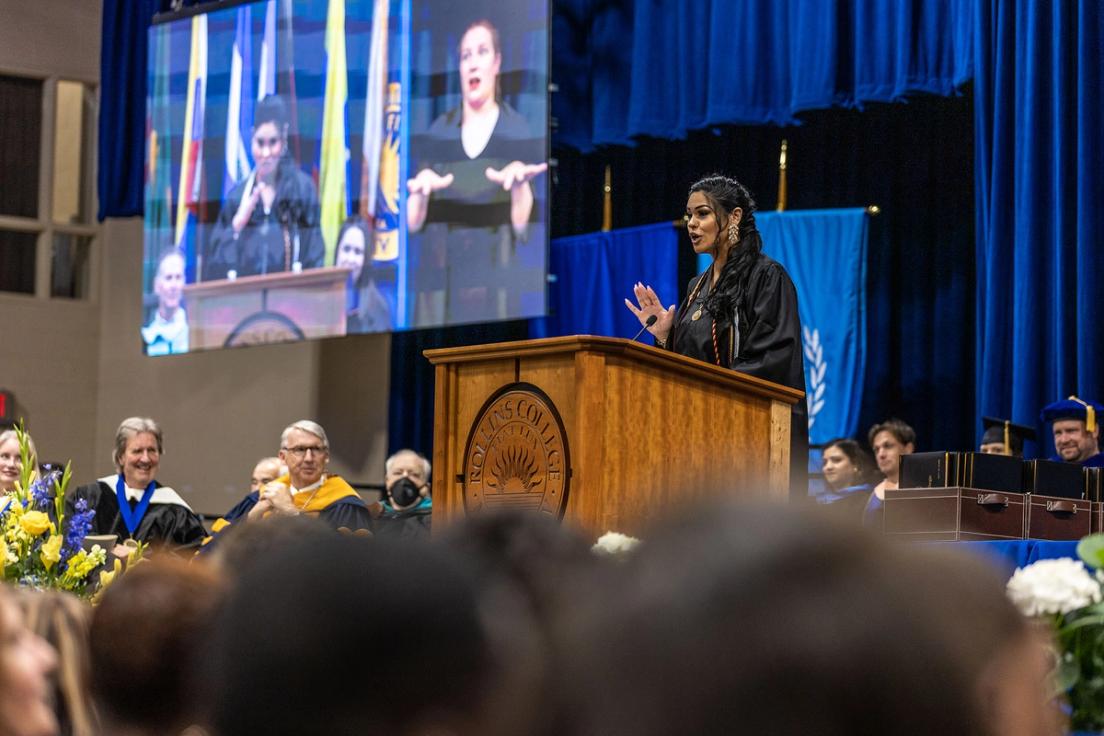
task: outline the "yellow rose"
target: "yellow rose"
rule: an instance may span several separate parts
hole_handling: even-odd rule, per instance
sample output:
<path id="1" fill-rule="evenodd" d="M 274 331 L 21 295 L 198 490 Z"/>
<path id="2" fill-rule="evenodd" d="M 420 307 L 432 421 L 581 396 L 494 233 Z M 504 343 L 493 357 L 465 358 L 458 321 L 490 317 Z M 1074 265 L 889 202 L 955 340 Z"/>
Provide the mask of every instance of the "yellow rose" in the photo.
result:
<path id="1" fill-rule="evenodd" d="M 62 536 L 56 534 L 52 534 L 47 541 L 42 544 L 40 555 L 41 559 L 47 571 L 51 571 L 53 567 L 60 559 L 60 552 L 63 540 Z"/>
<path id="2" fill-rule="evenodd" d="M 49 530 L 52 526 L 48 516 L 44 512 L 38 511 L 29 511 L 22 515 L 20 523 L 24 531 L 33 536 L 37 537 Z"/>

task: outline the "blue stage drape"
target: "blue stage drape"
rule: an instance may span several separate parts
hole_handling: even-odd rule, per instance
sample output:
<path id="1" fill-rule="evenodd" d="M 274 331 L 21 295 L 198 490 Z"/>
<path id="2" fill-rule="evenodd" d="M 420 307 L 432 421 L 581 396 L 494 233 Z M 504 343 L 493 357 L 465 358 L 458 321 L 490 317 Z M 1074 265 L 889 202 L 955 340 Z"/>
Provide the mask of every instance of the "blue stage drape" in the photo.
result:
<path id="1" fill-rule="evenodd" d="M 1031 0 L 977 0 L 975 87 L 977 282 L 977 414 L 1007 417 L 1032 426 L 1042 405 L 1074 393 L 1087 398 L 1104 400 L 1104 349 L 1099 317 L 1101 286 L 1104 282 L 1104 82 L 1104 11 L 1099 0 L 1038 3 Z M 1041 454 L 1053 449 L 1044 433 Z"/>
<path id="2" fill-rule="evenodd" d="M 147 77 L 148 27 L 154 15 L 160 8 L 161 0 L 104 0 L 102 20 L 101 73 L 97 177 L 99 197 L 98 218 L 139 216 L 143 214 Z"/>
<path id="3" fill-rule="evenodd" d="M 638 281 L 650 285 L 667 304 L 678 303 L 682 297 L 678 277 L 678 232 L 669 221 L 659 224 L 557 239 L 552 241 L 550 256 L 550 272 L 556 276 L 549 289 L 549 316 L 530 321 L 530 336 L 534 338 L 578 334 L 631 337 L 640 329 L 639 321 L 624 305 L 623 298 L 632 298 L 632 285 Z M 643 338 L 651 345 L 651 338 Z"/>
<path id="4" fill-rule="evenodd" d="M 553 97 L 553 113 L 559 121 L 556 143 L 585 150 L 604 144 L 630 144 L 636 136 L 680 138 L 689 130 L 720 124 L 793 124 L 797 111 L 899 99 L 910 93 L 950 94 L 971 77 L 973 8 L 970 0 L 847 0 L 811 3 L 806 0 L 692 0 L 595 3 L 591 0 L 558 0 L 554 14 L 555 79 L 563 92 Z M 590 67 L 594 73 L 580 78 L 571 71 Z"/>

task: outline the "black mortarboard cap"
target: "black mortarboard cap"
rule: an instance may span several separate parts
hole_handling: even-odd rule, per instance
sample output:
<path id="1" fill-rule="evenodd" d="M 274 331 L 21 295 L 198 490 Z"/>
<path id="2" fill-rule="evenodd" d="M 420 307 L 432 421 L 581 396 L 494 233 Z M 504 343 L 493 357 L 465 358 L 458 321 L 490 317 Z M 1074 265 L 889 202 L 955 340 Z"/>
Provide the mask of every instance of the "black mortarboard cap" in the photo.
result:
<path id="1" fill-rule="evenodd" d="M 985 416 L 981 419 L 985 430 L 980 444 L 1003 443 L 1008 454 L 1022 454 L 1024 440 L 1034 441 L 1036 437 L 1036 432 L 1033 428 L 1003 419 Z"/>

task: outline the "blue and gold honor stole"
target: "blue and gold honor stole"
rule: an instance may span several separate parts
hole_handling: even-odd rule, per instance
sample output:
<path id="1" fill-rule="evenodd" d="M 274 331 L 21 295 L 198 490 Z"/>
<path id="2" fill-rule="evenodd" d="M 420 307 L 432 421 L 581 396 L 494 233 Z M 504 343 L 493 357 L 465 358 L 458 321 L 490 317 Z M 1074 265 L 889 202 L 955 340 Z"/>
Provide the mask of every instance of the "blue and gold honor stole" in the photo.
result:
<path id="1" fill-rule="evenodd" d="M 119 509 L 130 536 L 133 537 L 147 511 L 157 486 L 156 481 L 152 481 L 145 490 L 136 508 L 132 511 L 126 492 L 125 477 L 120 473 L 116 483 L 116 492 Z"/>

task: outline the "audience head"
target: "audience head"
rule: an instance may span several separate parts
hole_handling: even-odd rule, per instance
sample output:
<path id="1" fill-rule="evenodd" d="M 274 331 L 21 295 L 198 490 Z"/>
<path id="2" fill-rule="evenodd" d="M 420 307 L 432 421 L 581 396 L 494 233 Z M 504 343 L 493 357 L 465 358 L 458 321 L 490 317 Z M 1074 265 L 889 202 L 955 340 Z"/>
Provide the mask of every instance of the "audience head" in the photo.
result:
<path id="1" fill-rule="evenodd" d="M 153 284 L 153 292 L 158 298 L 158 310 L 162 318 L 167 320 L 171 319 L 181 304 L 185 279 L 185 262 L 183 254 L 176 248 L 167 251 L 160 258 Z"/>
<path id="2" fill-rule="evenodd" d="M 410 508 L 420 503 L 422 499 L 430 495 L 430 483 L 431 464 L 426 457 L 410 449 L 402 449 L 390 456 L 385 462 L 385 490 L 388 502 L 397 510 Z"/>
<path id="3" fill-rule="evenodd" d="M 92 693 L 100 709 L 106 732 L 124 731 L 152 734 L 178 733 L 188 726 L 204 720 L 203 708 L 197 694 L 200 683 L 198 654 L 210 635 L 210 628 L 222 595 L 220 579 L 209 569 L 167 556 L 134 567 L 110 586 L 95 609 L 90 632 L 91 660 L 94 674 Z"/>
<path id="4" fill-rule="evenodd" d="M 499 686 L 489 693 L 496 723 L 505 728 L 504 733 L 551 734 L 560 732 L 564 712 L 569 712 L 572 704 L 559 701 L 549 667 L 558 610 L 573 604 L 579 580 L 607 561 L 591 553 L 592 542 L 582 537 L 576 530 L 548 514 L 516 510 L 500 510 L 471 515 L 444 528 L 440 541 L 472 564 L 485 609 L 494 612 L 493 640 L 497 649 L 509 655 L 500 658 L 504 669 Z"/>
<path id="5" fill-rule="evenodd" d="M 52 704 L 50 676 L 56 666 L 56 655 L 52 647 L 28 627 L 23 612 L 16 603 L 14 594 L 4 586 L 0 586 L 0 736 L 52 736 L 58 733 L 58 723 Z"/>
<path id="6" fill-rule="evenodd" d="M 24 611 L 28 627 L 49 644 L 56 652 L 58 665 L 53 678 L 53 699 L 55 711 L 62 733 L 71 736 L 94 736 L 99 733 L 98 721 L 91 700 L 91 668 L 89 660 L 89 630 L 91 610 L 85 603 L 71 594 L 55 591 L 27 591 L 20 596 L 19 601 Z"/>
<path id="7" fill-rule="evenodd" d="M 329 457 L 329 445 L 325 430 L 315 422 L 308 420 L 299 420 L 286 427 L 281 436 L 279 458 L 287 467 L 291 483 L 296 489 L 301 489 L 319 481 L 327 468 Z"/>
<path id="8" fill-rule="evenodd" d="M 371 224 L 358 215 L 354 215 L 346 220 L 338 233 L 338 244 L 335 255 L 335 266 L 349 268 L 351 272 L 351 279 L 354 284 L 359 284 L 365 271 L 364 267 L 367 260 L 370 260 L 373 245 L 372 228 Z"/>
<path id="9" fill-rule="evenodd" d="M 126 484 L 133 488 L 144 488 L 156 478 L 160 457 L 163 452 L 163 437 L 161 428 L 153 419 L 144 417 L 131 417 L 122 421 L 116 432 L 113 459 L 118 473 L 124 476 Z"/>
<path id="10" fill-rule="evenodd" d="M 1006 734 L 997 703 L 1005 680 L 989 678 L 990 668 L 1028 641 L 1028 626 L 1005 598 L 1002 584 L 986 562 L 923 549 L 894 547 L 877 538 L 782 507 L 711 507 L 655 533 L 619 569 L 597 581 L 589 595 L 578 597 L 565 627 L 563 680 L 579 705 L 577 733 L 646 736 L 674 733 L 759 733 L 827 736 L 859 734 Z M 1045 689 L 1037 668 L 1033 692 L 1038 713 L 1044 711 Z M 985 627 L 963 626 L 970 620 L 987 622 Z M 1025 656 L 1039 651 L 1024 646 Z"/>
<path id="11" fill-rule="evenodd" d="M 294 516 L 273 515 L 258 519 L 252 519 L 245 523 L 234 524 L 220 534 L 218 543 L 211 554 L 206 556 L 226 576 L 236 578 L 259 561 L 288 546 L 328 538 L 336 533 L 330 527 L 312 517 L 304 515 Z"/>
<path id="12" fill-rule="evenodd" d="M 898 481 L 900 457 L 915 452 L 916 434 L 912 427 L 899 419 L 892 418 L 874 426 L 869 430 L 868 440 L 874 453 L 879 471 L 888 479 L 894 482 Z"/>
<path id="13" fill-rule="evenodd" d="M 22 463 L 17 431 L 14 429 L 0 431 L 0 496 L 13 491 L 16 483 L 20 480 L 22 471 Z M 33 441 L 27 434 L 27 442 L 33 464 L 37 464 L 37 453 Z"/>
<path id="14" fill-rule="evenodd" d="M 822 454 L 822 468 L 826 483 L 831 490 L 836 491 L 849 487 L 863 484 L 869 481 L 873 472 L 874 464 L 870 454 L 857 441 L 848 438 L 834 439 L 824 447 Z"/>
<path id="15" fill-rule="evenodd" d="M 236 736 L 240 734 L 362 736 L 433 733 L 470 734 L 484 732 L 479 724 L 483 694 L 495 685 L 475 588 L 460 561 L 428 542 L 410 545 L 397 541 L 387 544 L 333 533 L 325 538 L 290 544 L 263 557 L 241 575 L 228 597 L 209 654 L 210 684 L 217 694 L 214 727 L 221 736 Z"/>
<path id="16" fill-rule="evenodd" d="M 1099 422 L 1104 419 L 1104 406 L 1072 396 L 1068 399 L 1056 402 L 1044 407 L 1040 417 L 1043 422 L 1052 422 L 1052 429 L 1056 451 L 1060 459 L 1065 462 L 1080 463 L 1099 453 Z"/>
<path id="17" fill-rule="evenodd" d="M 552 614 L 564 589 L 564 583 L 578 577 L 579 573 L 591 570 L 598 564 L 598 559 L 591 551 L 592 544 L 575 530 L 548 514 L 508 510 L 485 512 L 471 516 L 444 528 L 441 542 L 470 558 L 483 581 L 497 581 L 519 592 L 538 619 L 544 619 Z"/>
<path id="18" fill-rule="evenodd" d="M 264 485 L 275 480 L 282 475 L 286 473 L 286 468 L 278 457 L 269 457 L 259 460 L 252 472 L 250 484 L 250 492 L 257 492 Z"/>

